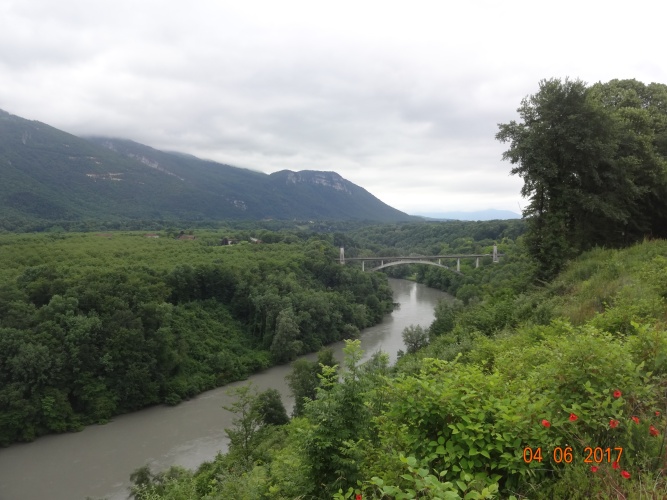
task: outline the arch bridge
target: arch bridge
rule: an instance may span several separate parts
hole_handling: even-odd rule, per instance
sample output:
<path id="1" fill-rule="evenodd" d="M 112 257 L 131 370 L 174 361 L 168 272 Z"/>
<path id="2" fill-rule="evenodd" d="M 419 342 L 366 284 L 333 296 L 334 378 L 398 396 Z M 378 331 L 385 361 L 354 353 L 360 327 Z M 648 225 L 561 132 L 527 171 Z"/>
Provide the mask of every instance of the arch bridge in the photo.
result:
<path id="1" fill-rule="evenodd" d="M 499 258 L 503 255 L 498 253 L 496 244 L 494 245 L 492 254 L 460 254 L 444 255 L 422 256 L 397 256 L 375 257 L 361 257 L 345 258 L 343 246 L 340 250 L 339 262 L 343 265 L 349 261 L 361 261 L 363 271 L 365 271 L 365 262 L 374 263 L 380 262 L 380 265 L 376 265 L 368 270 L 370 272 L 393 266 L 407 264 L 425 264 L 452 270 L 449 266 L 442 264 L 442 260 L 449 259 L 456 259 L 457 263 L 455 272 L 460 273 L 460 263 L 461 259 L 474 258 L 476 263 L 475 268 L 479 267 L 480 258 L 487 257 L 492 257 L 493 263 L 499 263 Z"/>

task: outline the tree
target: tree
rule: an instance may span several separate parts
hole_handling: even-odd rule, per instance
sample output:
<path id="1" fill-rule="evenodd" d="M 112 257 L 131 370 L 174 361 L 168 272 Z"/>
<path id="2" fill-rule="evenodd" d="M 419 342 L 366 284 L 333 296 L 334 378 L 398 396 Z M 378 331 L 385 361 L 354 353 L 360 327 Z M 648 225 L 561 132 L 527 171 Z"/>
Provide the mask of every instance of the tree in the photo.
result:
<path id="1" fill-rule="evenodd" d="M 281 399 L 280 393 L 275 389 L 267 389 L 267 390 L 257 395 L 255 404 L 263 425 L 283 425 L 289 423 L 289 418 Z"/>
<path id="2" fill-rule="evenodd" d="M 608 221 L 625 221 L 629 214 L 606 196 L 607 191 L 614 190 L 618 182 L 612 159 L 616 145 L 613 122 L 606 111 L 588 96 L 586 85 L 581 80 L 541 80 L 539 92 L 523 99 L 518 111 L 522 121 L 499 125 L 498 140 L 510 143 L 510 147 L 503 155 L 503 160 L 509 160 L 514 166 L 510 174 L 521 176 L 525 182 L 520 194 L 531 199 L 524 212 L 529 221 L 529 230 L 526 239 L 531 255 L 539 262 L 544 278 L 558 271 L 566 259 L 576 253 L 576 247 L 582 244 L 581 236 L 587 229 L 605 219 L 604 229 L 608 229 Z M 598 238 L 588 233 L 586 244 Z"/>
<path id="3" fill-rule="evenodd" d="M 664 233 L 664 223 L 667 218 L 664 199 L 667 174 L 667 91 L 665 86 L 646 86 L 634 81 L 613 81 L 588 88 L 581 80 L 541 80 L 539 92 L 523 99 L 518 111 L 522 121 L 500 124 L 496 138 L 511 145 L 502 157 L 515 165 L 510 172 L 525 179 L 521 194 L 531 200 L 524 212 L 529 224 L 525 240 L 531 255 L 538 263 L 540 278 L 550 278 L 559 270 L 567 259 L 596 245 L 619 246 L 633 242 L 647 234 Z"/>
<path id="4" fill-rule="evenodd" d="M 418 325 L 416 326 L 412 325 L 405 328 L 402 333 L 402 337 L 408 353 L 413 353 L 428 345 L 428 331 Z"/>
<path id="5" fill-rule="evenodd" d="M 303 343 L 297 339 L 300 332 L 293 309 L 291 307 L 282 310 L 278 315 L 276 322 L 276 332 L 272 342 L 270 350 L 277 363 L 285 363 L 293 360 L 300 351 Z"/>
<path id="6" fill-rule="evenodd" d="M 305 405 L 305 416 L 311 425 L 304 447 L 304 453 L 310 465 L 310 480 L 320 488 L 321 498 L 331 498 L 332 492 L 355 485 L 360 477 L 360 464 L 362 460 L 362 442 L 376 440 L 375 425 L 372 420 L 372 405 L 367 405 L 366 396 L 375 389 L 384 384 L 388 366 L 388 356 L 383 352 L 372 358 L 370 362 L 362 365 L 361 360 L 363 356 L 359 340 L 346 340 L 344 367 L 341 378 L 334 368 L 323 366 L 316 398 Z"/>
<path id="7" fill-rule="evenodd" d="M 618 146 L 616 157 L 621 168 L 629 175 L 632 182 L 627 188 L 634 194 L 634 202 L 629 208 L 631 216 L 624 230 L 625 242 L 635 242 L 648 233 L 662 238 L 667 235 L 667 85 L 654 83 L 646 85 L 636 80 L 612 80 L 607 83 L 597 83 L 591 87 L 590 92 L 605 108 L 613 112 L 620 129 Z"/>
<path id="8" fill-rule="evenodd" d="M 233 428 L 226 428 L 225 431 L 230 441 L 230 453 L 239 453 L 243 459 L 250 461 L 252 454 L 261 438 L 260 431 L 262 427 L 263 421 L 257 402 L 257 398 L 256 391 L 250 383 L 233 389 L 228 392 L 229 395 L 237 398 L 236 402 L 229 406 L 222 407 L 237 416 L 232 420 Z"/>
<path id="9" fill-rule="evenodd" d="M 337 364 L 333 356 L 333 350 L 330 348 L 324 348 L 318 352 L 318 358 L 316 362 L 311 362 L 305 359 L 299 359 L 292 364 L 292 370 L 286 377 L 289 386 L 294 398 L 293 416 L 301 416 L 303 413 L 305 401 L 315 399 L 317 389 L 320 385 L 319 375 L 321 375 L 324 367 L 333 367 Z"/>

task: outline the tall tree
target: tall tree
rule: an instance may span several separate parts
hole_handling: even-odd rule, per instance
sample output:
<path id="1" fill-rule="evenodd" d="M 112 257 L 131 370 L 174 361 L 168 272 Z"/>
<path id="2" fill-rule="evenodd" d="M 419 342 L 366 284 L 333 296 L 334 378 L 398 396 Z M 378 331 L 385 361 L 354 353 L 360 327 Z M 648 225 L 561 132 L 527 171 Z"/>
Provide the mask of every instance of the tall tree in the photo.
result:
<path id="1" fill-rule="evenodd" d="M 247 384 L 227 391 L 230 396 L 236 397 L 236 401 L 232 405 L 222 407 L 236 415 L 232 421 L 233 427 L 224 429 L 230 441 L 230 452 L 239 454 L 242 459 L 250 461 L 253 453 L 258 443 L 261 439 L 261 433 L 263 422 L 263 416 L 260 411 L 257 401 L 257 393 L 255 388 L 251 384 Z"/>
<path id="2" fill-rule="evenodd" d="M 526 239 L 530 252 L 539 264 L 543 277 L 549 277 L 559 270 L 566 259 L 587 248 L 617 237 L 630 217 L 627 200 L 633 194 L 628 191 L 629 179 L 614 159 L 618 144 L 618 126 L 611 113 L 590 95 L 584 81 L 551 79 L 540 81 L 538 93 L 524 98 L 518 111 L 522 121 L 499 125 L 498 140 L 510 143 L 510 147 L 503 155 L 503 159 L 508 160 L 514 165 L 510 174 L 521 176 L 524 180 L 522 195 L 531 199 L 523 214 L 530 221 Z"/>
<path id="3" fill-rule="evenodd" d="M 290 307 L 279 312 L 276 322 L 276 332 L 271 344 L 270 351 L 277 363 L 284 363 L 292 361 L 299 353 L 302 347 L 302 342 L 297 340 L 300 333 L 299 327 L 293 309 Z"/>
<path id="4" fill-rule="evenodd" d="M 636 80 L 612 80 L 607 83 L 598 83 L 592 86 L 590 90 L 592 96 L 614 115 L 619 129 L 618 145 L 616 153 L 616 160 L 620 169 L 630 178 L 625 187 L 632 198 L 628 208 L 630 216 L 624 228 L 624 243 L 630 243 L 639 239 L 648 234 L 661 237 L 667 236 L 667 85 L 654 83 L 646 85 Z"/>
<path id="5" fill-rule="evenodd" d="M 320 384 L 320 380 L 319 375 L 321 375 L 324 367 L 333 367 L 337 365 L 332 348 L 324 348 L 318 352 L 317 362 L 311 362 L 305 359 L 296 360 L 292 365 L 292 370 L 286 377 L 289 386 L 294 398 L 293 416 L 302 416 L 304 409 L 306 400 L 313 400 L 316 396 L 316 391 Z"/>

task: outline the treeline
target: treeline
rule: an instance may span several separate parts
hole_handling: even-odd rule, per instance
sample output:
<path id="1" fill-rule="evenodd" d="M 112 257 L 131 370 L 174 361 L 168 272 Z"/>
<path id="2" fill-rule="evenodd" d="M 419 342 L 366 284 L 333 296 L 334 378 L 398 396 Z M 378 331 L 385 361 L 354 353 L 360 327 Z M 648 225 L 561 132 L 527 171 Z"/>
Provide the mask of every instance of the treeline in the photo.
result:
<path id="1" fill-rule="evenodd" d="M 454 221 L 407 223 L 378 225 L 356 229 L 342 235 L 339 242 L 346 250 L 346 255 L 355 256 L 367 256 L 359 253 L 365 250 L 373 255 L 404 255 L 415 254 L 434 255 L 458 253 L 480 253 L 488 247 L 503 240 L 516 240 L 525 230 L 525 222 L 521 220 L 495 220 L 493 221 Z"/>
<path id="2" fill-rule="evenodd" d="M 392 307 L 391 291 L 384 275 L 363 273 L 335 262 L 337 251 L 326 238 L 301 239 L 286 233 L 271 244 L 213 245 L 228 233 L 197 233 L 198 241 L 180 241 L 169 237 L 147 238 L 142 234 L 104 234 L 0 236 L 2 259 L 0 270 L 0 444 L 32 439 L 41 434 L 71 430 L 155 403 L 173 404 L 200 392 L 241 378 L 276 363 L 283 363 L 335 341 L 356 336 L 362 328 L 378 322 Z"/>
<path id="3" fill-rule="evenodd" d="M 315 233 L 332 233 L 338 231 L 348 231 L 370 225 L 377 225 L 376 221 L 307 220 L 287 219 L 245 220 L 216 220 L 200 217 L 195 219 L 123 218 L 118 217 L 98 218 L 81 217 L 76 219 L 67 219 L 41 218 L 34 216 L 27 216 L 17 210 L 7 209 L 0 216 L 0 233 L 70 232 L 117 231 L 178 231 L 183 229 L 188 230 L 241 230 L 252 231 L 265 230 L 269 232 L 286 231 L 305 233 L 307 237 Z"/>
<path id="4" fill-rule="evenodd" d="M 623 247 L 648 237 L 667 238 L 667 85 L 655 83 L 647 85 L 635 80 L 613 80 L 588 86 L 582 80 L 541 80 L 538 92 L 525 98 L 518 110 L 520 120 L 502 124 L 496 138 L 510 146 L 503 156 L 514 165 L 510 173 L 524 178 L 523 195 L 531 200 L 524 212 L 528 225 L 526 243 L 530 254 L 538 264 L 539 277 L 550 279 L 561 269 L 567 260 L 595 246 Z"/>
<path id="5" fill-rule="evenodd" d="M 394 369 L 387 366 L 387 358 L 380 354 L 361 365 L 358 343 L 348 344 L 344 366 L 334 367 L 326 350 L 318 357 L 321 364 L 297 363 L 289 381 L 295 395 L 307 395 L 288 425 L 270 424 L 260 411 L 268 395 L 248 398 L 249 390 L 239 395 L 229 452 L 191 472 L 177 467 L 157 474 L 144 469 L 135 479 L 132 495 L 139 500 L 227 499 L 362 498 L 366 499 L 451 498 L 573 498 L 661 498 L 666 488 L 667 460 L 665 442 L 667 404 L 664 389 L 667 378 L 667 333 L 664 328 L 667 290 L 667 244 L 657 240 L 622 251 L 596 250 L 575 261 L 553 283 L 540 289 L 511 295 L 511 307 L 496 315 L 497 303 L 486 295 L 478 302 L 444 315 L 439 311 L 429 331 L 429 345 L 414 353 L 402 356 Z M 273 403 L 270 415 L 281 416 L 280 406 Z M 473 319 L 485 315 L 484 330 Z M 313 376 L 320 378 L 313 391 Z"/>
<path id="6" fill-rule="evenodd" d="M 535 265 L 529 257 L 520 239 L 527 227 L 524 220 L 496 220 L 492 221 L 453 221 L 410 223 L 374 226 L 334 235 L 334 244 L 345 247 L 345 255 L 350 257 L 379 255 L 384 256 L 475 254 L 490 255 L 479 259 L 479 268 L 475 258 L 460 259 L 461 273 L 452 272 L 457 266 L 457 259 L 442 259 L 441 264 L 448 266 L 449 270 L 418 264 L 396 266 L 382 271 L 389 276 L 399 278 L 408 277 L 426 285 L 449 293 L 467 304 L 484 296 L 522 290 L 535 274 Z M 502 256 L 502 266 L 492 265 L 492 252 L 495 245 Z"/>

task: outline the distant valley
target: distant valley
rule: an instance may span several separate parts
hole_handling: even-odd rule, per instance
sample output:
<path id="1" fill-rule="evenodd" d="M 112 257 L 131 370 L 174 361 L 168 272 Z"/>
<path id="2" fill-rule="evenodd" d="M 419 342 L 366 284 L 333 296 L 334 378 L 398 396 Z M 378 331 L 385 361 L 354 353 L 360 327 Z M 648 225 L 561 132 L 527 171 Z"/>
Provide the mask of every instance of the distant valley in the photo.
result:
<path id="1" fill-rule="evenodd" d="M 438 220 L 455 220 L 478 221 L 497 220 L 518 219 L 522 218 L 520 214 L 507 210 L 488 209 L 484 210 L 467 212 L 465 211 L 452 211 L 433 213 L 428 213 L 422 214 L 423 218 Z"/>

